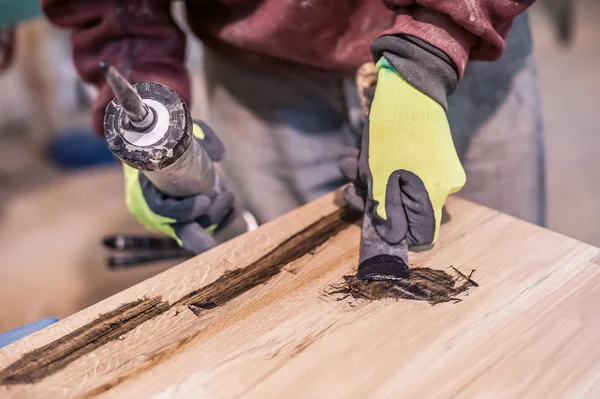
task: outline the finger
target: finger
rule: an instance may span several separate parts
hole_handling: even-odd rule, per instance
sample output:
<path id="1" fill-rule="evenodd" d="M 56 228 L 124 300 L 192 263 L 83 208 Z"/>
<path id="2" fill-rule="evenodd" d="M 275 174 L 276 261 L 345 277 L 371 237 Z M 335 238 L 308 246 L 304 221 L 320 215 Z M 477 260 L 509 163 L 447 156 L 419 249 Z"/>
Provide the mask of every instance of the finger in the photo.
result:
<path id="1" fill-rule="evenodd" d="M 403 206 L 401 185 L 402 183 L 399 171 L 395 171 L 391 175 L 386 186 L 385 204 L 378 203 L 374 211 L 373 220 L 373 225 L 378 234 L 386 241 L 390 244 L 399 244 L 406 236 L 408 227 L 408 223 Z M 385 207 L 385 219 L 383 219 L 382 207 Z"/>
<path id="2" fill-rule="evenodd" d="M 149 180 L 143 173 L 140 173 L 139 179 L 144 197 L 151 211 L 161 216 L 171 218 L 179 222 L 184 223 L 192 222 L 208 212 L 211 204 L 211 199 L 205 195 L 200 195 L 184 198 L 176 198 L 170 197 L 160 192 Z"/>
<path id="3" fill-rule="evenodd" d="M 358 159 L 360 154 L 360 152 L 359 148 L 348 146 L 344 148 L 342 152 L 342 157 L 352 157 Z"/>
<path id="4" fill-rule="evenodd" d="M 344 201 L 348 204 L 351 208 L 360 212 L 364 212 L 366 192 L 359 188 L 354 185 L 349 185 L 344 189 L 343 194 Z"/>
<path id="5" fill-rule="evenodd" d="M 219 193 L 214 199 L 206 214 L 211 224 L 219 224 L 230 214 L 232 209 L 233 209 L 235 200 L 233 194 L 227 191 Z"/>
<path id="6" fill-rule="evenodd" d="M 194 134 L 199 140 L 201 145 L 205 150 L 213 162 L 217 162 L 221 161 L 224 156 L 225 152 L 225 147 L 221 141 L 210 126 L 209 126 L 204 122 L 200 120 L 193 121 L 201 130 L 194 129 Z"/>
<path id="7" fill-rule="evenodd" d="M 401 182 L 401 188 L 402 202 L 408 225 L 407 238 L 410 246 L 419 246 L 428 245 L 432 243 L 434 239 L 436 228 L 440 225 L 436 223 L 434 210 L 427 191 L 422 180 L 415 174 L 405 170 L 399 171 Z"/>
<path id="8" fill-rule="evenodd" d="M 358 177 L 358 158 L 353 156 L 345 156 L 340 159 L 338 163 L 338 167 L 343 175 L 351 182 L 356 184 Z"/>
<path id="9" fill-rule="evenodd" d="M 413 173 L 405 170 L 397 170 L 390 176 L 386 189 L 386 201 L 385 205 L 386 215 L 386 221 L 376 215 L 373 219 L 375 230 L 388 242 L 394 244 L 405 238 L 410 246 L 419 246 L 432 244 L 436 227 L 434 211 L 426 189 L 421 179 Z"/>
<path id="10" fill-rule="evenodd" d="M 193 222 L 194 223 L 182 223 L 173 225 L 173 228 L 177 236 L 182 242 L 182 246 L 197 255 L 213 248 L 217 245 L 215 239 L 211 236 L 197 223 Z"/>

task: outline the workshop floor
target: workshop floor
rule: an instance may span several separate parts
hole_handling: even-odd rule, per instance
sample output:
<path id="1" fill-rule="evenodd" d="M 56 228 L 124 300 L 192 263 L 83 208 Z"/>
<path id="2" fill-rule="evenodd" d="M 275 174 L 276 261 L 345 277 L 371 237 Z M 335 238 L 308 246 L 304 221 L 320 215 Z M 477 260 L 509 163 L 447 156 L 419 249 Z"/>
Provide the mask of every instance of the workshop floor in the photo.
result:
<path id="1" fill-rule="evenodd" d="M 138 232 L 142 231 L 125 209 L 120 171 L 116 168 L 106 168 L 84 173 L 66 173 L 57 170 L 47 163 L 40 149 L 39 129 L 27 109 L 28 102 L 21 87 L 19 71 L 15 67 L 0 76 L 0 168 L 0 301 L 6 305 L 0 308 L 0 332 L 46 316 L 64 317 L 148 277 L 169 266 L 163 264 L 135 270 L 112 272 L 105 267 L 100 241 L 103 235 L 118 232 Z M 539 68 L 546 136 L 550 228 L 589 243 L 600 246 L 600 211 L 598 205 L 600 198 L 600 133 L 597 95 L 600 91 L 600 78 L 597 72 L 600 65 L 600 27 L 596 22 L 600 14 L 600 3 L 595 0 L 579 0 L 578 5 L 575 43 L 566 50 L 559 46 L 547 17 L 538 6 L 533 7 L 532 18 Z M 58 101 L 60 113 L 57 123 L 59 127 L 80 126 L 86 122 L 85 112 L 73 105 L 74 99 L 63 93 Z M 73 72 L 71 65 L 61 65 L 55 69 L 59 81 L 68 81 Z M 199 99 L 204 83 L 195 74 L 195 99 Z M 203 115 L 202 102 L 195 104 L 195 115 Z M 190 65 L 198 67 L 197 46 Z"/>

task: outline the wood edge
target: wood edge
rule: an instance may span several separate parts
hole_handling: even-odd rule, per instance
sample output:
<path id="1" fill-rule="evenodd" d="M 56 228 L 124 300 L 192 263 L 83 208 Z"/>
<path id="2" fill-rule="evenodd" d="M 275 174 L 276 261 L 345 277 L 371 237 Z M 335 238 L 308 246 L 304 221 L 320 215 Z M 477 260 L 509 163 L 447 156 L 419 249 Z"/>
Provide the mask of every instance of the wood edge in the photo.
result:
<path id="1" fill-rule="evenodd" d="M 455 195 L 451 195 L 446 202 L 446 207 L 459 206 L 466 206 L 467 204 L 475 209 L 484 210 L 500 215 L 501 217 L 510 219 L 517 223 L 530 226 L 532 228 L 548 233 L 559 236 L 571 242 L 586 246 L 590 249 L 595 250 L 598 256 L 587 259 L 591 262 L 600 264 L 600 248 L 551 229 L 545 226 L 541 226 L 534 223 L 519 218 L 503 212 Z M 595 261 L 591 259 L 598 259 Z M 451 213 L 449 217 L 452 217 Z"/>

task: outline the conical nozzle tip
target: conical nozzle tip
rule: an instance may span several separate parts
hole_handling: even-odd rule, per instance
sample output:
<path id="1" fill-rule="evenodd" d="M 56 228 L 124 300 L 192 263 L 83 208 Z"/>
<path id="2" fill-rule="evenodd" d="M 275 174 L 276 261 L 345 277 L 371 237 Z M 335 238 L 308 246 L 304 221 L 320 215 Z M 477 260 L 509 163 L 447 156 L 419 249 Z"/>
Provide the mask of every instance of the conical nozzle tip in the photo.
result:
<path id="1" fill-rule="evenodd" d="M 144 103 L 142 99 L 135 89 L 118 71 L 105 61 L 100 61 L 99 67 L 116 97 L 119 101 L 123 109 L 134 127 L 140 132 L 144 131 L 154 123 L 154 115 Z"/>
<path id="2" fill-rule="evenodd" d="M 103 73 L 105 76 L 108 71 L 109 67 L 109 64 L 105 61 L 104 60 L 99 63 L 99 68 Z"/>

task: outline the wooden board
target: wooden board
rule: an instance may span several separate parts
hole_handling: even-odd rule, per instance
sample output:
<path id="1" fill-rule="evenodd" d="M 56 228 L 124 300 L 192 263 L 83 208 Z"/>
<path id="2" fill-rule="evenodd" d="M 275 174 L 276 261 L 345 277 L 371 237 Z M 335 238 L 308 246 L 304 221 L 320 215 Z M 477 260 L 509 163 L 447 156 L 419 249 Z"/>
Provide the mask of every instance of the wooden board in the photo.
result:
<path id="1" fill-rule="evenodd" d="M 411 254 L 411 266 L 448 270 L 450 264 L 464 272 L 476 269 L 473 279 L 479 284 L 460 297 L 462 302 L 433 305 L 412 300 L 340 300 L 324 292 L 356 268 L 360 227 L 339 221 L 339 207 L 331 194 L 258 229 L 124 291 L 0 351 L 0 397 L 39 397 L 248 398 L 278 398 L 515 397 L 600 397 L 600 311 L 600 270 L 597 257 L 599 249 L 456 198 L 447 203 L 451 221 L 444 225 L 440 240 L 433 250 Z M 260 283 L 253 287 L 243 286 L 253 277 Z"/>
<path id="2" fill-rule="evenodd" d="M 127 211 L 124 200 L 122 170 L 119 166 L 58 176 L 48 176 L 48 172 L 32 172 L 47 178 L 48 182 L 37 181 L 28 189 L 3 198 L 0 204 L 0 252 L 2 259 L 0 267 L 0 303 L 7 304 L 0 307 L 0 333 L 49 316 L 62 318 L 72 314 L 154 275 L 175 263 L 171 261 L 126 270 L 112 271 L 106 265 L 107 252 L 102 248 L 102 238 L 106 235 L 118 233 L 144 233 L 143 229 Z"/>

